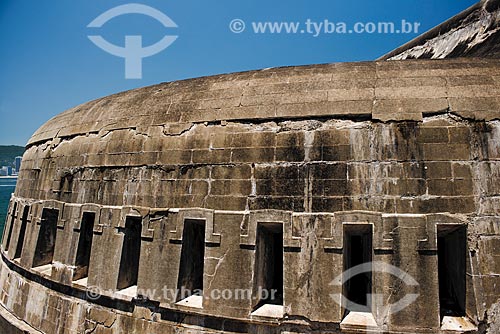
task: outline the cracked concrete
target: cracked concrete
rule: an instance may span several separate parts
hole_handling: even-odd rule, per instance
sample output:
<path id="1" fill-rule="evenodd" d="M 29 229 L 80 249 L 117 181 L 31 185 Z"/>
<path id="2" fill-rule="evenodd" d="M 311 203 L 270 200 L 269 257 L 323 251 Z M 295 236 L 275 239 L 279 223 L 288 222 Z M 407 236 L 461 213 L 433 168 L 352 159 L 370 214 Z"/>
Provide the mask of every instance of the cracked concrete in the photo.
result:
<path id="1" fill-rule="evenodd" d="M 205 257 L 205 262 L 208 268 L 210 268 L 211 263 L 206 263 L 212 261 L 216 261 L 212 274 L 210 274 L 206 272 L 205 271 L 204 276 L 210 277 L 210 280 L 208 281 L 208 285 L 207 289 L 210 290 L 213 280 L 217 278 L 216 277 L 218 271 L 226 257 L 229 251 L 228 249 L 223 255 L 223 256 L 219 258 L 217 257 Z"/>
<path id="2" fill-rule="evenodd" d="M 500 50 L 498 42 L 500 38 L 500 2 L 497 0 L 482 0 L 465 11 L 384 56 L 379 59 L 399 60 L 404 59 L 437 59 L 463 57 L 473 57 L 496 58 L 500 58 Z"/>

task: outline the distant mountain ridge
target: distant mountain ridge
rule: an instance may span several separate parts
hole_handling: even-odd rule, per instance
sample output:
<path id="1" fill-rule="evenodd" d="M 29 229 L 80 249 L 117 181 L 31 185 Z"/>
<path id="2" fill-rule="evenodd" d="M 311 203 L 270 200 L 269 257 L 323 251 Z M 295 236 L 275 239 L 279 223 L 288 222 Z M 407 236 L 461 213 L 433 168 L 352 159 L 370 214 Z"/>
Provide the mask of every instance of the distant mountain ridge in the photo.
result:
<path id="1" fill-rule="evenodd" d="M 0 167 L 3 166 L 13 166 L 14 164 L 14 160 L 16 156 L 22 156 L 25 150 L 25 148 L 21 146 L 11 145 L 0 145 Z"/>

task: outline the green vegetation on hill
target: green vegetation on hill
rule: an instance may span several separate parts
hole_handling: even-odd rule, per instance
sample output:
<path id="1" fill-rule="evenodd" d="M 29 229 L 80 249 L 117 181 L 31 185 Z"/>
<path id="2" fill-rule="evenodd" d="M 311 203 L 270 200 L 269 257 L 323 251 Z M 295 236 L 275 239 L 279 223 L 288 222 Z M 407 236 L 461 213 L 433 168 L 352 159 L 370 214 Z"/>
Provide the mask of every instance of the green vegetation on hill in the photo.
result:
<path id="1" fill-rule="evenodd" d="M 13 166 L 14 160 L 16 156 L 22 156 L 25 150 L 25 148 L 21 146 L 17 146 L 11 145 L 10 146 L 0 145 L 0 167 L 3 166 Z"/>

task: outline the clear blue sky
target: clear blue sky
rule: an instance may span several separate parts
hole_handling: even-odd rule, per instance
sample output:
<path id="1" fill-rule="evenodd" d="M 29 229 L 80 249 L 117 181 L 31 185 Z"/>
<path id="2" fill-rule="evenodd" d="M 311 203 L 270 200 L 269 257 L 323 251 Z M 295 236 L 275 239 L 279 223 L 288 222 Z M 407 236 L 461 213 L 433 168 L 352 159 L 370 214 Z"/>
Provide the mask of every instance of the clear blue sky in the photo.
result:
<path id="1" fill-rule="evenodd" d="M 323 34 L 317 37 L 306 34 L 256 34 L 251 31 L 251 22 L 281 21 L 304 22 L 308 19 L 319 22 L 325 21 L 348 23 L 390 21 L 398 23 L 403 20 L 421 22 L 420 32 L 426 31 L 475 3 L 475 0 L 309 0 L 266 1 L 262 0 L 159 0 L 155 1 L 83 0 L 0 0 L 0 145 L 16 144 L 24 145 L 35 130 L 51 117 L 71 107 L 99 97 L 121 91 L 162 82 L 214 74 L 280 66 L 369 60 L 373 60 L 412 39 L 419 34 Z M 94 45 L 86 35 L 101 35 L 111 43 L 124 45 L 124 35 L 143 35 L 143 45 L 154 44 L 166 34 L 180 36 L 171 46 L 162 52 L 143 60 L 143 79 L 124 79 L 124 59 L 109 55 Z M 140 3 L 154 7 L 167 15 L 177 24 L 178 28 L 166 28 L 154 19 L 140 14 L 130 14 L 114 18 L 100 28 L 87 28 L 90 22 L 105 10 L 132 2 Z M 247 29 L 241 34 L 231 33 L 228 25 L 235 17 L 247 22 Z"/>

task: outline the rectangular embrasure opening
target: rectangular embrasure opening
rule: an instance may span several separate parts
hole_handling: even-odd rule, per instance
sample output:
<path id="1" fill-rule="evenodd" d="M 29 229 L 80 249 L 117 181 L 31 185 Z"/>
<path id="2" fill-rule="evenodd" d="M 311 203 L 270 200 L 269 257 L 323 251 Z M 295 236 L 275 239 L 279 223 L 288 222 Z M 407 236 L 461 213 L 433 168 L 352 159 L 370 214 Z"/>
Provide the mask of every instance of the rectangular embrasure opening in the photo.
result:
<path id="1" fill-rule="evenodd" d="M 57 209 L 43 209 L 40 228 L 37 241 L 33 263 L 33 267 L 37 267 L 45 265 L 51 264 L 53 260 L 56 237 L 57 228 L 57 224 L 59 212 Z"/>
<path id="2" fill-rule="evenodd" d="M 437 235 L 438 249 L 438 268 L 439 290 L 440 313 L 441 317 L 448 316 L 454 316 L 458 317 L 465 316 L 466 288 L 466 252 L 467 232 L 465 226 L 447 225 L 438 225 Z"/>
<path id="3" fill-rule="evenodd" d="M 13 231 L 15 222 L 15 213 L 17 209 L 17 202 L 14 202 L 13 204 L 13 208 L 10 219 L 10 223 L 8 225 L 7 239 L 5 245 L 5 251 L 8 252 Z"/>
<path id="4" fill-rule="evenodd" d="M 125 224 L 125 228 L 121 229 L 121 231 L 124 235 L 119 271 L 117 286 L 118 291 L 132 286 L 137 285 L 139 266 L 141 242 L 142 221 L 142 217 L 129 217 L 126 218 Z"/>
<path id="5" fill-rule="evenodd" d="M 205 220 L 193 219 L 186 219 L 184 222 L 182 241 L 181 255 L 178 282 L 178 286 L 179 292 L 177 300 L 182 300 L 187 298 L 192 295 L 202 296 L 203 286 L 204 261 L 205 249 Z"/>
<path id="6" fill-rule="evenodd" d="M 369 297 L 372 293 L 372 269 L 371 265 L 373 248 L 372 247 L 372 224 L 344 224 L 344 275 L 347 275 L 343 288 L 343 294 L 348 301 L 345 307 L 347 315 L 349 311 L 366 312 L 371 312 L 371 301 Z M 359 265 L 364 265 L 361 269 L 359 274 L 355 274 L 352 269 Z"/>
<path id="7" fill-rule="evenodd" d="M 29 206 L 25 206 L 23 210 L 22 216 L 21 219 L 21 225 L 18 237 L 18 240 L 14 257 L 16 259 L 21 257 L 24 244 L 24 240 L 26 232 L 27 224 L 28 217 L 30 208 Z"/>
<path id="8" fill-rule="evenodd" d="M 257 309 L 265 304 L 283 305 L 283 224 L 277 223 L 259 223 L 257 227 L 256 246 L 254 296 L 256 303 L 253 309 Z"/>
<path id="9" fill-rule="evenodd" d="M 74 273 L 73 280 L 78 280 L 88 276 L 88 270 L 90 259 L 93 236 L 93 229 L 95 221 L 95 212 L 83 212 L 82 219 L 80 227 L 79 239 L 78 244 L 75 263 L 76 268 Z"/>

